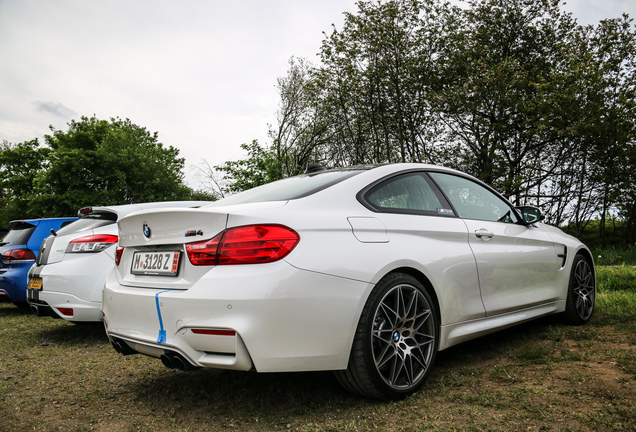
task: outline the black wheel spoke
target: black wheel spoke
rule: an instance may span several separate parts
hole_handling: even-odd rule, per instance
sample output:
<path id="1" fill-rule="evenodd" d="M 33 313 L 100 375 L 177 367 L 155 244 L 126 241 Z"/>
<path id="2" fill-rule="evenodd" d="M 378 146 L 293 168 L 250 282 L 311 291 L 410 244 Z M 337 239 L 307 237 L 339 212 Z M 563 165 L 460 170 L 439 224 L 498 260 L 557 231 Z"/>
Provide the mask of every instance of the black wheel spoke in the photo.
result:
<path id="1" fill-rule="evenodd" d="M 570 292 L 568 296 L 568 302 L 569 306 L 566 306 L 570 312 L 570 319 L 572 323 L 580 324 L 589 320 L 594 310 L 595 296 L 596 291 L 595 284 L 594 273 L 589 262 L 579 255 L 575 260 L 570 283 Z"/>
<path id="2" fill-rule="evenodd" d="M 379 303 L 374 316 L 373 347 L 373 357 L 376 368 L 383 380 L 392 388 L 402 390 L 408 389 L 418 384 L 427 373 L 435 348 L 435 323 L 432 317 L 431 306 L 421 291 L 413 285 L 407 284 L 401 284 L 394 287 L 387 292 Z"/>

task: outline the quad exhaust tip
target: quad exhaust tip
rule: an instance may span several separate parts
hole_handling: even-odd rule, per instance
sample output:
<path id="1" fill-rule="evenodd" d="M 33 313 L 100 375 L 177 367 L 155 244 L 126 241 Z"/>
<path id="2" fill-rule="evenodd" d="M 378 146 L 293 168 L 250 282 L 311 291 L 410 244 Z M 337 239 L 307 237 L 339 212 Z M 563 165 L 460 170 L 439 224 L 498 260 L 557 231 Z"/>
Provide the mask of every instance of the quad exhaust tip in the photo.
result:
<path id="1" fill-rule="evenodd" d="M 167 351 L 159 357 L 163 364 L 163 365 L 170 369 L 176 369 L 184 372 L 198 369 L 198 367 L 189 362 L 184 356 L 175 352 Z M 116 338 L 112 338 L 111 343 L 116 352 L 125 356 L 128 355 L 137 354 L 138 352 L 133 349 L 123 340 Z"/>
<path id="2" fill-rule="evenodd" d="M 190 371 L 198 368 L 198 367 L 189 362 L 185 357 L 178 353 L 172 352 L 166 352 L 160 356 L 160 360 L 162 361 L 163 365 L 170 369 L 177 369 L 181 371 Z"/>

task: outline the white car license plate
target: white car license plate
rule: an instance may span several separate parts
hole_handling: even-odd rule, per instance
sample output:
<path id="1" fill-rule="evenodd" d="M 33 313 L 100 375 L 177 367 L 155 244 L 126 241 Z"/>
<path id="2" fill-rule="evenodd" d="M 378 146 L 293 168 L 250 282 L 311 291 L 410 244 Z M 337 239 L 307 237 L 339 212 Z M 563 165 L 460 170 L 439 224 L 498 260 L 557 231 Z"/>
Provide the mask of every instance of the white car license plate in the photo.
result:
<path id="1" fill-rule="evenodd" d="M 34 277 L 30 279 L 27 287 L 33 289 L 41 290 L 43 285 L 43 281 L 42 278 L 36 277 Z"/>
<path id="2" fill-rule="evenodd" d="M 135 252 L 133 255 L 133 259 L 131 271 L 132 274 L 147 275 L 170 276 L 177 276 L 180 256 L 180 251 L 155 251 L 153 252 Z"/>

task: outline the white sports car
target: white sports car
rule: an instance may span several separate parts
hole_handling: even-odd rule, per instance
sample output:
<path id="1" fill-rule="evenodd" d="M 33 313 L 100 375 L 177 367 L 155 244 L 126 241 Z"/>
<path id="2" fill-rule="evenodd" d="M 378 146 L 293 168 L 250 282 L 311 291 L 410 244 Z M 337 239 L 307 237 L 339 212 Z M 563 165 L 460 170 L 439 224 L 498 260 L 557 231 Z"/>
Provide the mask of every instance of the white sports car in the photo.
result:
<path id="1" fill-rule="evenodd" d="M 83 322 L 100 322 L 102 318 L 101 309 L 102 290 L 106 276 L 114 266 L 115 248 L 118 240 L 117 219 L 133 212 L 154 208 L 181 207 L 197 207 L 210 203 L 203 201 L 174 201 L 170 202 L 144 203 L 102 207 L 86 207 L 77 212 L 80 219 L 55 231 L 42 242 L 36 263 L 29 270 L 29 282 L 27 288 L 27 299 L 34 314 L 41 316 L 52 316 L 76 323 Z"/>
<path id="2" fill-rule="evenodd" d="M 452 169 L 420 164 L 398 164 L 313 172 L 264 185 L 196 209 L 143 211 L 120 219 L 116 267 L 107 277 L 103 293 L 104 322 L 113 347 L 122 354 L 140 353 L 159 358 L 167 367 L 185 370 L 199 367 L 272 372 L 333 370 L 344 387 L 363 396 L 385 399 L 401 398 L 417 390 L 429 373 L 438 351 L 485 334 L 549 314 L 562 314 L 569 323 L 582 324 L 591 319 L 595 298 L 595 275 L 592 254 L 580 241 L 540 222 L 542 214 L 534 207 L 515 208 L 491 188 L 472 177 Z"/>

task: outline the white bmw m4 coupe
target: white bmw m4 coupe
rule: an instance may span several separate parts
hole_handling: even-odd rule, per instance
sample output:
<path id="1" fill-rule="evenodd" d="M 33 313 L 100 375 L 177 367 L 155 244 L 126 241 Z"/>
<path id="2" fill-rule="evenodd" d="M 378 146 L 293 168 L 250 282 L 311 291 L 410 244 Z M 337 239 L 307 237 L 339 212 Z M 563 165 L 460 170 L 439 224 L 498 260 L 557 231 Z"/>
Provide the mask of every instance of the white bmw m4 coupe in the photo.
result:
<path id="1" fill-rule="evenodd" d="M 596 285 L 593 258 L 584 244 L 556 228 L 543 224 L 540 211 L 533 207 L 515 207 L 487 185 L 461 172 L 432 165 L 399 164 L 311 172 L 258 187 L 196 209 L 152 209 L 120 218 L 116 266 L 106 279 L 103 294 L 104 323 L 113 347 L 122 354 L 140 353 L 158 358 L 168 367 L 181 369 L 208 368 L 278 372 L 332 370 L 347 390 L 371 398 L 398 399 L 417 391 L 429 373 L 438 352 L 461 342 L 549 314 L 561 314 L 567 322 L 578 325 L 590 321 L 594 308 Z"/>

